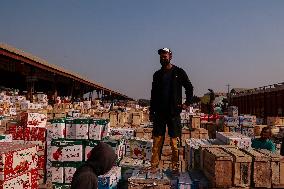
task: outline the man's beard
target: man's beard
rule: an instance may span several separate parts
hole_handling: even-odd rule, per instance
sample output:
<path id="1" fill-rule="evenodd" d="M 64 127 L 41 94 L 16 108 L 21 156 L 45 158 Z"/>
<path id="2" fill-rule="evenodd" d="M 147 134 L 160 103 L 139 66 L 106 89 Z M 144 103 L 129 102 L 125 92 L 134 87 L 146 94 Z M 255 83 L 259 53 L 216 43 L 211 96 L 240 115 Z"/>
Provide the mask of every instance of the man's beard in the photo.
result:
<path id="1" fill-rule="evenodd" d="M 167 66 L 170 62 L 171 61 L 166 60 L 164 61 L 160 61 L 160 63 L 163 67 Z"/>

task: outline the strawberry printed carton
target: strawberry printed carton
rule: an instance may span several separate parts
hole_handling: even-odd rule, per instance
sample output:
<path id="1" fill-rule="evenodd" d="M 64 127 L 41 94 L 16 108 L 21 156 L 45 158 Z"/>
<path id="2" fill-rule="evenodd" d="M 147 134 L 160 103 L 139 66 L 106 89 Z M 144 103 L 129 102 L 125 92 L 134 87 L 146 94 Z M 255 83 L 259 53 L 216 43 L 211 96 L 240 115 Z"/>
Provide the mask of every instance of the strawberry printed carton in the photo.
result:
<path id="1" fill-rule="evenodd" d="M 108 120 L 102 119 L 90 119 L 89 122 L 89 139 L 97 140 L 101 140 L 105 137 L 108 136 L 109 122 Z"/>
<path id="2" fill-rule="evenodd" d="M 64 166 L 64 183 L 69 184 L 71 184 L 73 176 L 77 168 L 79 168 L 82 163 L 78 162 L 80 163 L 66 163 Z"/>
<path id="3" fill-rule="evenodd" d="M 79 162 L 83 161 L 83 148 L 82 141 L 74 140 L 75 141 L 69 140 L 56 140 L 51 142 L 52 150 L 51 161 L 68 162 Z"/>
<path id="4" fill-rule="evenodd" d="M 75 140 L 76 139 L 88 139 L 89 123 L 89 119 L 75 119 L 74 122 L 76 133 L 75 137 L 76 136 Z"/>
<path id="5" fill-rule="evenodd" d="M 64 118 L 57 118 L 59 119 L 55 119 L 51 120 L 52 128 L 51 135 L 52 139 L 58 139 L 65 138 L 66 134 L 65 121 L 67 120 Z"/>
<path id="6" fill-rule="evenodd" d="M 12 178 L 25 172 L 29 171 L 33 169 L 36 169 L 38 160 L 37 154 L 37 150 L 36 146 L 31 144 L 29 145 L 22 144 L 18 144 L 11 142 L 7 142 L 9 143 L 1 143 L 0 148 L 0 164 L 2 168 L 0 170 L 0 181 L 6 180 Z"/>
<path id="7" fill-rule="evenodd" d="M 66 139 L 76 139 L 76 128 L 74 123 L 74 119 L 72 118 L 67 118 L 66 121 L 66 126 L 65 124 L 66 130 Z"/>
<path id="8" fill-rule="evenodd" d="M 38 181 L 38 173 L 37 169 L 33 169 L 29 171 L 27 171 L 17 176 L 11 178 L 4 181 L 0 181 L 0 189 L 37 189 L 39 188 Z"/>
<path id="9" fill-rule="evenodd" d="M 63 163 L 52 163 L 51 172 L 51 179 L 52 183 L 64 183 L 64 167 Z"/>
<path id="10" fill-rule="evenodd" d="M 133 137 L 134 137 L 134 129 L 117 128 L 116 128 L 110 128 L 110 136 L 113 136 L 118 135 L 122 136 L 127 139 L 129 139 Z"/>
<path id="11" fill-rule="evenodd" d="M 126 140 L 126 156 L 129 157 L 136 159 L 140 159 L 150 161 L 151 159 L 152 151 L 152 147 L 153 141 L 151 140 L 147 140 L 138 138 L 134 138 L 132 139 Z"/>
<path id="12" fill-rule="evenodd" d="M 93 148 L 97 145 L 99 145 L 97 144 L 101 141 L 89 140 L 88 140 L 85 145 L 85 151 L 84 149 L 85 153 L 85 158 L 84 156 L 85 160 L 86 162 L 90 156 L 91 153 L 90 153 Z"/>

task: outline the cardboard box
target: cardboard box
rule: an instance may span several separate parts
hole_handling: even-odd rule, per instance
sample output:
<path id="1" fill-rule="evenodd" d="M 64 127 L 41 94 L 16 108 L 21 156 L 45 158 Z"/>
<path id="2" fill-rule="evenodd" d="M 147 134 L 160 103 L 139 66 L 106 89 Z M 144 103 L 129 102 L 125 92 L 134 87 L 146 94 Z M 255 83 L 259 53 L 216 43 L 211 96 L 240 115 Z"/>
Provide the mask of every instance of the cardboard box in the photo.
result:
<path id="1" fill-rule="evenodd" d="M 90 120 L 89 131 L 89 139 L 97 140 L 101 140 L 109 135 L 109 129 L 110 125 L 108 121 L 109 120 L 101 119 L 92 119 Z"/>
<path id="2" fill-rule="evenodd" d="M 134 136 L 134 129 L 124 128 L 110 128 L 110 136 L 115 136 L 117 135 L 122 136 L 127 139 L 133 138 Z"/>
<path id="3" fill-rule="evenodd" d="M 118 182 L 121 178 L 121 167 L 114 166 L 109 172 L 104 175 L 99 176 L 98 179 L 98 188 L 107 188 L 105 189 L 117 188 Z"/>
<path id="4" fill-rule="evenodd" d="M 17 143 L 9 142 L 2 142 L 0 146 L 0 163 L 3 167 L 0 171 L 0 181 L 7 180 L 14 177 L 18 176 L 28 171 L 30 171 L 37 168 L 38 157 L 37 156 L 37 149 L 35 145 L 15 144 Z"/>
<path id="5" fill-rule="evenodd" d="M 81 162 L 79 163 L 66 163 L 64 166 L 64 183 L 67 184 L 71 184 L 73 176 L 77 169 L 78 168 L 80 167 L 82 163 Z"/>
<path id="6" fill-rule="evenodd" d="M 270 126 L 284 125 L 284 117 L 267 117 L 267 125 Z"/>
<path id="7" fill-rule="evenodd" d="M 64 183 L 64 167 L 62 163 L 52 163 L 51 172 L 51 179 L 52 183 Z"/>
<path id="8" fill-rule="evenodd" d="M 33 189 L 37 189 L 39 188 L 38 183 L 38 173 L 37 169 L 32 169 L 32 170 L 22 173 L 17 176 L 11 178 L 4 181 L 0 181 L 0 189 L 28 189 L 26 188 Z"/>
<path id="9" fill-rule="evenodd" d="M 238 107 L 234 106 L 229 106 L 228 109 L 228 115 L 232 117 L 237 117 L 238 115 Z"/>
<path id="10" fill-rule="evenodd" d="M 12 134 L 0 134 L 0 143 L 3 142 L 12 142 Z"/>
<path id="11" fill-rule="evenodd" d="M 251 138 L 248 137 L 239 133 L 221 132 L 217 132 L 216 134 L 216 138 L 221 141 L 225 144 L 230 145 L 234 145 L 240 148 L 248 149 L 251 148 Z"/>
<path id="12" fill-rule="evenodd" d="M 88 139 L 89 125 L 89 119 L 75 119 L 73 123 L 74 123 L 75 127 L 76 133 L 75 139 Z"/>
<path id="13" fill-rule="evenodd" d="M 65 122 L 65 118 L 59 118 L 51 120 L 52 127 L 50 132 L 49 130 L 52 139 L 56 139 L 65 138 L 66 134 Z"/>
<path id="14" fill-rule="evenodd" d="M 153 141 L 151 140 L 146 140 L 135 138 L 137 139 L 130 139 L 126 141 L 126 156 L 136 159 L 148 160 L 149 161 L 151 160 L 152 152 L 152 147 Z"/>
<path id="15" fill-rule="evenodd" d="M 89 159 L 87 158 L 89 158 L 91 154 L 90 153 L 93 148 L 97 145 L 99 145 L 97 144 L 101 141 L 89 140 L 88 140 L 85 145 L 84 149 L 85 153 L 84 159 L 85 161 Z"/>
<path id="16" fill-rule="evenodd" d="M 51 161 L 66 162 L 82 162 L 84 157 L 83 154 L 83 146 L 82 141 L 76 140 L 70 141 L 72 140 L 65 141 L 67 140 L 55 140 L 51 142 L 52 150 L 52 152 Z"/>

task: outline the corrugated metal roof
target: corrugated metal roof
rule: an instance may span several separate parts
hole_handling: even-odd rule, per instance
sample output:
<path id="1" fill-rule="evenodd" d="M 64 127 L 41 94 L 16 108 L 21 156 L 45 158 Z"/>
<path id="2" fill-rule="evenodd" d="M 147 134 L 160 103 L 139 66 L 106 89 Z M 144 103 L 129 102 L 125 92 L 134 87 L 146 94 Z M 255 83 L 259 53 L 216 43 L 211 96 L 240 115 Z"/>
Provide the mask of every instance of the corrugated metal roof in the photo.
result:
<path id="1" fill-rule="evenodd" d="M 35 62 L 53 69 L 64 73 L 78 78 L 79 79 L 83 80 L 97 86 L 97 87 L 122 96 L 126 96 L 119 93 L 106 88 L 102 85 L 96 82 L 85 77 L 83 77 L 76 73 L 65 69 L 56 65 L 51 64 L 49 63 L 45 60 L 35 56 L 30 53 L 24 51 L 4 43 L 0 43 L 0 48 L 15 54 L 31 60 Z"/>

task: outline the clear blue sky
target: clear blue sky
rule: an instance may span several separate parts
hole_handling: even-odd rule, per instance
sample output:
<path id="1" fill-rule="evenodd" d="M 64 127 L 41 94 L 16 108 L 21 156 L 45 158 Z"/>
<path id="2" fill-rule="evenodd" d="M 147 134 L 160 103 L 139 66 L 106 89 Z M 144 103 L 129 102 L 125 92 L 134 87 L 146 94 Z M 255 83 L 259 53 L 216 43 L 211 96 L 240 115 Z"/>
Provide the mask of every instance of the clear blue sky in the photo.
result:
<path id="1" fill-rule="evenodd" d="M 222 0 L 195 1 L 185 0 L 174 1 L 168 0 L 137 1 L 133 0 L 91 0 L 87 1 L 53 0 L 40 1 L 36 0 L 0 0 L 0 41 L 24 50 L 55 64 L 76 72 L 98 82 L 103 84 L 107 87 L 121 92 L 135 98 L 149 98 L 150 94 L 152 75 L 160 67 L 157 49 L 168 46 L 173 52 L 173 62 L 184 69 L 188 74 L 194 86 L 194 94 L 199 95 L 206 93 L 208 88 L 212 88 L 218 91 L 225 91 L 228 83 L 233 87 L 245 87 L 252 88 L 283 81 L 284 67 L 284 1 L 280 0 L 269 1 L 257 0 L 240 0 L 236 1 Z"/>

